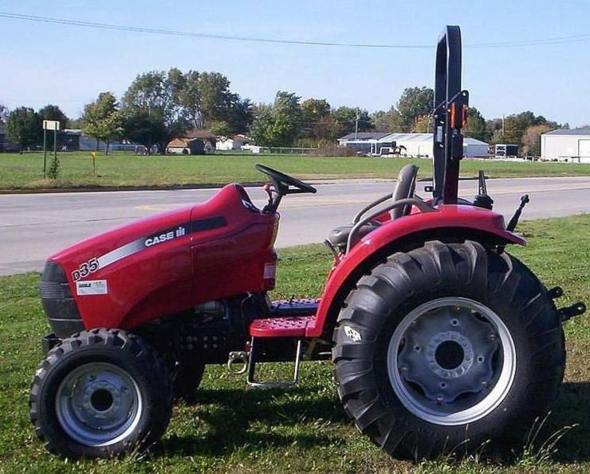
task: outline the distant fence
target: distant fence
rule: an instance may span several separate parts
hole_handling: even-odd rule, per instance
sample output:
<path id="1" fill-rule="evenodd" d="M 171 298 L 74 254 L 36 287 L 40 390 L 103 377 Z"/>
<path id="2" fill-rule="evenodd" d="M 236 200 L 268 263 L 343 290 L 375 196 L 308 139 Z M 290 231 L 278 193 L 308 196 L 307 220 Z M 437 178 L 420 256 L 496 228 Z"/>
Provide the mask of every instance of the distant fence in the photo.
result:
<path id="1" fill-rule="evenodd" d="M 259 147 L 259 153 L 280 154 L 306 154 L 318 151 L 318 148 L 289 147 Z"/>

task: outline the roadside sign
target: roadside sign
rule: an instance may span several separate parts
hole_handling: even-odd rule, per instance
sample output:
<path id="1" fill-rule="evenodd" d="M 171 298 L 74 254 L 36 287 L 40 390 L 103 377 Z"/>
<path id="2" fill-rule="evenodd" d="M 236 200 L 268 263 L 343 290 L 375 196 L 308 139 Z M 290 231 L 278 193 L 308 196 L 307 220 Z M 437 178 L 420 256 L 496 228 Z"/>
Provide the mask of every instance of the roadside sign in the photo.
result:
<path id="1" fill-rule="evenodd" d="M 59 164 L 57 157 L 57 133 L 60 129 L 60 125 L 59 121 L 49 120 L 43 120 L 43 147 L 44 153 L 43 168 L 44 180 L 47 176 L 47 131 L 54 131 L 54 165 L 52 168 L 54 174 L 53 179 L 57 178 L 57 172 Z"/>
<path id="2" fill-rule="evenodd" d="M 60 129 L 60 122 L 58 121 L 47 120 L 43 120 L 43 130 L 59 131 Z"/>

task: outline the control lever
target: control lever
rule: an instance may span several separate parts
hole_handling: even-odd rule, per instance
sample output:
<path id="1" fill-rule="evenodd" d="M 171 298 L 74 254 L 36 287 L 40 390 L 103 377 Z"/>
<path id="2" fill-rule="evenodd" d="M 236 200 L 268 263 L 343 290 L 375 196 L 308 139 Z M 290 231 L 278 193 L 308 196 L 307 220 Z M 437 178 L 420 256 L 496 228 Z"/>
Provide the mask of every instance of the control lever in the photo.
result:
<path id="1" fill-rule="evenodd" d="M 529 195 L 527 193 L 521 197 L 521 201 L 519 206 L 510 221 L 506 229 L 510 232 L 514 231 L 518 223 L 520 217 L 524 208 L 530 201 Z"/>
<path id="2" fill-rule="evenodd" d="M 478 194 L 474 200 L 474 206 L 492 210 L 494 201 L 487 193 L 486 177 L 484 171 L 485 170 L 479 170 L 478 183 Z"/>

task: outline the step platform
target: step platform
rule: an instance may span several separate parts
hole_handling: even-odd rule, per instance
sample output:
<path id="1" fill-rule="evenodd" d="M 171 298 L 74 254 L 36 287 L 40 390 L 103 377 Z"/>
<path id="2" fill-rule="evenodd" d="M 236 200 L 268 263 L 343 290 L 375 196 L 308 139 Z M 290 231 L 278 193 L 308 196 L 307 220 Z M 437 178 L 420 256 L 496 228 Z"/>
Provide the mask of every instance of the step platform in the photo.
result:
<path id="1" fill-rule="evenodd" d="M 315 315 L 299 316 L 275 317 L 254 320 L 250 326 L 250 336 L 258 338 L 285 337 L 291 337 L 298 338 L 305 337 L 307 326 L 314 321 Z"/>

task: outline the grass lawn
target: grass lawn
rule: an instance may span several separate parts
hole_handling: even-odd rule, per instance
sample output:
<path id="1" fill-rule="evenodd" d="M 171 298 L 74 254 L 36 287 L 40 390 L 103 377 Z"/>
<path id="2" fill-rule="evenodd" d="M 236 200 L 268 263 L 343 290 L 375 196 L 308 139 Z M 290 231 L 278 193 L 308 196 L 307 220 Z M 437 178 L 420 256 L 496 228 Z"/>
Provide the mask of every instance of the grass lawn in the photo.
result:
<path id="1" fill-rule="evenodd" d="M 53 181 L 43 181 L 43 153 L 0 154 L 0 190 L 45 188 L 170 186 L 175 185 L 217 185 L 232 182 L 254 183 L 262 181 L 262 175 L 254 169 L 254 164 L 259 162 L 304 179 L 339 178 L 394 178 L 402 166 L 409 163 L 417 163 L 421 169 L 421 177 L 431 177 L 431 160 L 352 157 L 338 157 L 330 158 L 289 155 L 220 154 L 204 156 L 137 156 L 132 154 L 118 153 L 109 156 L 99 155 L 97 159 L 97 176 L 93 175 L 92 163 L 89 152 L 60 153 L 61 169 L 60 179 Z M 489 177 L 571 176 L 590 175 L 590 164 L 511 162 L 465 160 L 462 165 L 462 176 L 475 177 L 479 169 L 485 169 Z"/>
<path id="2" fill-rule="evenodd" d="M 515 464 L 502 466 L 469 460 L 458 463 L 447 460 L 418 464 L 391 460 L 363 436 L 347 421 L 338 401 L 329 362 L 303 363 L 300 386 L 286 391 L 246 389 L 244 378 L 230 376 L 223 367 L 208 367 L 196 406 L 177 405 L 168 433 L 148 454 L 116 460 L 71 462 L 49 455 L 35 439 L 28 418 L 27 399 L 30 381 L 41 356 L 40 337 L 49 331 L 39 302 L 37 273 L 0 278 L 0 473 L 24 472 L 43 473 L 149 473 L 230 472 L 249 473 L 272 472 L 386 472 L 453 473 L 590 472 L 590 367 L 587 360 L 590 349 L 590 321 L 582 316 L 566 324 L 569 359 L 565 383 L 557 404 L 546 425 L 545 436 L 565 427 L 573 426 L 558 445 L 558 451 L 544 461 L 533 453 L 522 456 Z M 522 223 L 520 230 L 531 238 L 529 247 L 510 249 L 535 271 L 548 286 L 561 285 L 567 293 L 561 304 L 590 299 L 590 215 Z M 280 251 L 279 289 L 283 295 L 317 296 L 321 293 L 322 281 L 332 259 L 322 246 L 307 246 Z M 264 368 L 277 376 L 291 367 L 287 364 L 271 364 Z"/>

